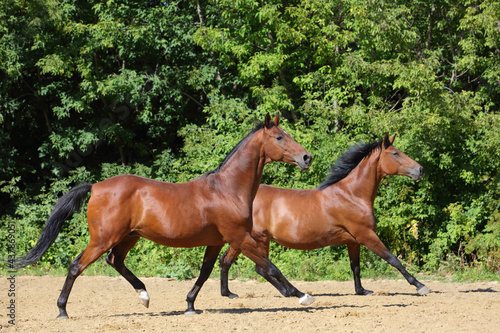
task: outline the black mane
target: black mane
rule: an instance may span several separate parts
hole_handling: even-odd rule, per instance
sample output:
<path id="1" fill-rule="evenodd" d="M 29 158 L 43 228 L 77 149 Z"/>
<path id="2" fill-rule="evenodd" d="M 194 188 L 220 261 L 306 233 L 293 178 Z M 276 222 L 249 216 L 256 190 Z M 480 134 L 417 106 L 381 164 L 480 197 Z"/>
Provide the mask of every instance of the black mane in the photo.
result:
<path id="1" fill-rule="evenodd" d="M 367 144 L 360 142 L 352 146 L 337 159 L 329 170 L 329 174 L 323 182 L 317 187 L 319 190 L 323 190 L 332 185 L 347 177 L 350 172 L 365 158 L 374 150 L 382 146 L 383 140 Z M 386 148 L 390 145 L 390 141 L 386 141 Z"/>
<path id="2" fill-rule="evenodd" d="M 260 122 L 259 122 L 230 152 L 219 165 L 216 169 L 207 172 L 202 176 L 207 176 L 211 174 L 218 173 L 220 170 L 235 153 L 243 143 L 244 142 L 252 135 L 264 127 L 264 123 Z M 274 122 L 270 122 L 269 128 L 275 126 Z"/>

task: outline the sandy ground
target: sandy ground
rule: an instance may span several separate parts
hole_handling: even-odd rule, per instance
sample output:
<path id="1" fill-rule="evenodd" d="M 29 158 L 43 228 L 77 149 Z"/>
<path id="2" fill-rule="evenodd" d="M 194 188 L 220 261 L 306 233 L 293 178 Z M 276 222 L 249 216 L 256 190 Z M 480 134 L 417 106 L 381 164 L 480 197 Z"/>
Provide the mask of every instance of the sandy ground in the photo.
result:
<path id="1" fill-rule="evenodd" d="M 16 293 L 15 298 L 8 297 L 7 293 L 9 286 L 5 276 L 0 284 L 0 332 L 7 332 L 196 332 L 406 332 L 500 332 L 500 282 L 470 283 L 448 283 L 424 281 L 433 292 L 425 296 L 418 296 L 414 288 L 402 280 L 364 280 L 364 287 L 375 292 L 369 296 L 356 296 L 353 292 L 353 283 L 332 281 L 316 282 L 293 282 L 296 287 L 315 296 L 316 302 L 306 307 L 299 305 L 297 298 L 284 298 L 268 283 L 252 281 L 230 281 L 231 290 L 241 296 L 232 300 L 219 296 L 219 280 L 209 279 L 201 291 L 195 304 L 199 314 L 188 316 L 183 313 L 186 308 L 185 297 L 195 281 L 179 282 L 171 279 L 153 278 L 143 278 L 152 300 L 149 309 L 141 305 L 133 288 L 122 277 L 78 277 L 69 299 L 67 308 L 70 320 L 55 320 L 58 313 L 56 302 L 65 277 L 47 277 L 17 276 L 15 284 Z M 15 326 L 8 324 L 9 299 L 15 299 Z"/>

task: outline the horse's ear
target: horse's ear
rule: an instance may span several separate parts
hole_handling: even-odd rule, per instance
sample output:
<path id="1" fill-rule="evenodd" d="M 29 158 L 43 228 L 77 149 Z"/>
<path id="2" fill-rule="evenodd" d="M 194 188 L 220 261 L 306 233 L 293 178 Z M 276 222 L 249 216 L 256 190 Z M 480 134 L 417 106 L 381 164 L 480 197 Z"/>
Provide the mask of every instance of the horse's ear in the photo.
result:
<path id="1" fill-rule="evenodd" d="M 280 116 L 279 112 L 278 112 L 274 120 L 274 124 L 277 126 L 279 126 L 279 116 Z"/>
<path id="2" fill-rule="evenodd" d="M 271 118 L 269 114 L 270 113 L 267 113 L 265 119 L 265 128 L 269 129 L 270 124 L 271 122 Z"/>
<path id="3" fill-rule="evenodd" d="M 386 133 L 384 138 L 382 142 L 382 147 L 385 149 L 387 149 L 392 143 L 389 138 L 388 133 Z"/>
<path id="4" fill-rule="evenodd" d="M 395 139 L 396 135 L 396 134 L 395 134 L 390 138 L 390 142 L 392 145 Z"/>

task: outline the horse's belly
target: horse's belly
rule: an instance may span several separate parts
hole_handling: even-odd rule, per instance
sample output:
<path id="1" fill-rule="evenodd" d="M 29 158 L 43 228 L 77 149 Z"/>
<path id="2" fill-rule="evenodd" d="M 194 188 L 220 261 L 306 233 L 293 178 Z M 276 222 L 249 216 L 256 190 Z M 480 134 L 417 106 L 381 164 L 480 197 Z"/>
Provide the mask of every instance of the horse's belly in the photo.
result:
<path id="1" fill-rule="evenodd" d="M 224 244 L 223 237 L 215 226 L 208 225 L 206 226 L 189 226 L 187 225 L 180 229 L 174 228 L 150 228 L 139 230 L 137 231 L 140 236 L 165 246 L 174 247 L 184 247 L 188 248 L 202 246 L 211 246 Z"/>
<path id="2" fill-rule="evenodd" d="M 295 249 L 304 250 L 319 249 L 327 246 L 350 243 L 355 242 L 355 239 L 347 232 L 343 228 L 330 228 L 330 231 L 326 228 L 322 229 L 321 228 L 315 229 L 300 229 L 296 232 L 292 233 L 285 233 L 282 231 L 277 235 L 273 234 L 275 241 L 284 246 Z"/>
<path id="3" fill-rule="evenodd" d="M 329 243 L 327 239 L 321 238 L 317 238 L 309 241 L 305 241 L 304 239 L 290 239 L 286 240 L 282 239 L 275 239 L 276 242 L 288 248 L 302 250 L 307 250 L 318 249 L 326 246 L 333 245 Z"/>

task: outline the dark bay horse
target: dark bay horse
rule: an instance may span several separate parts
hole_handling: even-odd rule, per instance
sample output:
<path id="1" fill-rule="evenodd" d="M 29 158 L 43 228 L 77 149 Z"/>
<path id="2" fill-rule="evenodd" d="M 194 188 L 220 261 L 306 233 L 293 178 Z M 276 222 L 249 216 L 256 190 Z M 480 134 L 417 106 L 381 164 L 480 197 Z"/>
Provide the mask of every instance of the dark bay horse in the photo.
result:
<path id="1" fill-rule="evenodd" d="M 365 295 L 373 292 L 362 288 L 360 277 L 360 245 L 363 245 L 399 270 L 409 283 L 415 286 L 421 296 L 431 291 L 407 272 L 398 259 L 388 250 L 375 233 L 376 223 L 373 212 L 373 204 L 381 179 L 387 175 L 405 175 L 416 181 L 423 176 L 423 168 L 417 163 L 392 145 L 395 135 L 390 140 L 387 136 L 379 142 L 355 146 L 343 154 L 335 163 L 328 178 L 316 188 L 301 190 L 284 189 L 261 184 L 254 202 L 253 218 L 254 224 L 252 234 L 259 244 L 266 244 L 262 250 L 268 255 L 270 239 L 274 240 L 278 243 L 289 248 L 304 250 L 316 249 L 336 244 L 347 244 L 351 268 L 353 272 L 356 295 Z M 233 298 L 238 296 L 228 290 L 228 270 L 239 254 L 239 249 L 230 247 L 220 259 L 221 273 L 221 295 Z M 255 270 L 280 290 L 280 287 L 275 280 L 259 267 Z"/>
<path id="2" fill-rule="evenodd" d="M 60 313 L 58 318 L 68 318 L 66 307 L 69 295 L 75 280 L 83 270 L 109 250 L 106 261 L 120 273 L 139 293 L 139 298 L 145 306 L 149 306 L 149 296 L 144 285 L 124 264 L 125 257 L 141 237 L 169 247 L 190 247 L 207 246 L 199 278 L 187 296 L 187 314 L 195 313 L 194 302 L 199 291 L 211 272 L 223 245 L 227 243 L 244 254 L 276 281 L 284 295 L 300 297 L 300 304 L 310 305 L 315 299 L 299 291 L 288 282 L 251 235 L 252 223 L 252 203 L 257 191 L 265 164 L 272 161 L 282 161 L 307 169 L 311 164 L 312 156 L 279 127 L 279 115 L 272 121 L 268 114 L 264 123 L 248 134 L 227 156 L 218 168 L 186 183 L 174 184 L 131 175 L 116 176 L 98 183 L 77 186 L 61 197 L 48 219 L 39 241 L 25 256 L 17 261 L 17 267 L 24 267 L 33 263 L 41 257 L 55 240 L 63 222 L 79 209 L 88 192 L 92 192 L 87 207 L 87 218 L 89 227 L 90 241 L 86 249 L 71 262 L 68 274 L 57 303 Z"/>

